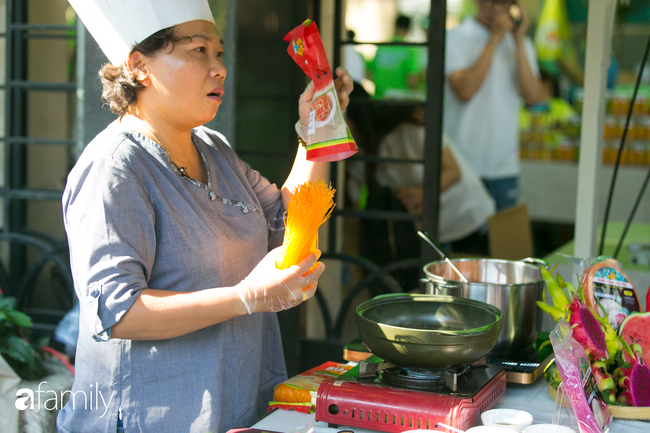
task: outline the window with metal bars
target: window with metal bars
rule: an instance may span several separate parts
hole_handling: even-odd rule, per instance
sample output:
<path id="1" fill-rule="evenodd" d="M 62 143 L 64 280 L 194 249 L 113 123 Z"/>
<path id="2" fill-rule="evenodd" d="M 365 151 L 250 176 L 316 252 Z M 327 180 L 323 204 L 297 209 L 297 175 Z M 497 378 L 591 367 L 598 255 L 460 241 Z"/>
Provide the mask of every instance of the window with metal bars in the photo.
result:
<path id="1" fill-rule="evenodd" d="M 329 235 L 330 245 L 340 245 L 337 239 L 343 227 L 339 227 L 342 218 L 358 219 L 360 225 L 373 221 L 385 221 L 390 224 L 404 222 L 417 224 L 436 239 L 438 230 L 440 175 L 442 140 L 442 109 L 444 78 L 444 43 L 445 37 L 446 3 L 431 0 L 429 13 L 430 31 L 427 43 L 363 41 L 359 42 L 349 39 L 348 32 L 343 30 L 346 17 L 346 1 L 336 0 L 334 16 L 334 64 L 340 64 L 344 47 L 362 45 L 420 47 L 428 52 L 428 66 L 426 70 L 426 87 L 425 98 L 422 102 L 393 99 L 356 99 L 353 91 L 351 98 L 351 106 L 355 104 L 377 106 L 389 106 L 397 110 L 421 106 L 426 108 L 425 128 L 426 132 L 424 159 L 419 161 L 407 160 L 383 159 L 373 155 L 356 155 L 346 161 L 346 164 L 360 163 L 367 168 L 378 163 L 387 162 L 398 164 L 423 164 L 425 173 L 423 210 L 419 215 L 393 210 L 362 210 L 347 208 L 339 202 L 332 215 Z M 346 177 L 338 173 L 342 166 L 332 164 L 332 181 L 339 184 Z M 421 251 L 421 263 L 426 263 L 436 258 L 428 247 Z M 337 200 L 342 201 L 340 194 Z"/>
<path id="2" fill-rule="evenodd" d="M 330 181 L 337 190 L 335 197 L 336 205 L 328 222 L 327 242 L 321 243 L 328 271 L 340 269 L 339 279 L 328 279 L 321 277 L 316 295 L 325 332 L 325 338 L 310 337 L 301 339 L 300 366 L 301 372 L 327 360 L 338 359 L 345 345 L 358 335 L 353 325 L 355 310 L 360 301 L 379 294 L 415 290 L 413 275 L 418 275 L 423 264 L 437 259 L 430 248 L 423 248 L 411 258 L 383 263 L 378 266 L 360 250 L 360 233 L 364 231 L 371 237 L 378 237 L 383 235 L 372 229 L 374 222 L 385 222 L 389 225 L 411 224 L 413 235 L 417 237 L 412 223 L 418 223 L 422 229 L 437 237 L 442 139 L 442 109 L 444 74 L 444 50 L 446 2 L 432 0 L 430 7 L 430 34 L 427 44 L 389 43 L 374 41 L 363 41 L 370 45 L 419 45 L 429 53 L 429 61 L 426 75 L 427 87 L 425 100 L 421 102 L 403 101 L 383 99 L 361 99 L 352 91 L 348 111 L 352 112 L 354 104 L 372 106 L 385 105 L 397 109 L 423 105 L 426 109 L 426 123 L 425 156 L 421 161 L 407 160 L 381 159 L 361 152 L 344 161 L 330 164 Z M 403 211 L 358 209 L 346 203 L 345 189 L 348 185 L 346 175 L 352 172 L 358 172 L 380 162 L 424 165 L 424 198 L 422 214 L 416 215 Z M 333 0 L 334 55 L 329 64 L 336 66 L 342 64 L 342 52 L 346 46 L 358 44 L 348 38 L 344 25 L 346 21 L 346 0 Z M 340 302 L 326 300 L 328 296 L 334 299 L 339 296 Z M 312 314 L 307 320 L 316 320 Z M 368 15 L 359 19 L 369 20 Z"/>
<path id="3" fill-rule="evenodd" d="M 75 108 L 75 50 L 76 28 L 67 0 L 40 1 L 4 0 L 2 5 L 5 13 L 0 43 L 5 52 L 4 76 L 0 88 L 4 108 L 3 124 L 0 130 L 1 163 L 2 171 L 0 190 L 2 230 L 0 234 L 0 288 L 4 294 L 18 298 L 18 308 L 32 316 L 36 332 L 50 334 L 60 319 L 73 306 L 74 298 L 67 254 L 67 243 L 62 221 L 61 197 L 70 163 L 70 150 L 74 144 L 73 135 Z"/>

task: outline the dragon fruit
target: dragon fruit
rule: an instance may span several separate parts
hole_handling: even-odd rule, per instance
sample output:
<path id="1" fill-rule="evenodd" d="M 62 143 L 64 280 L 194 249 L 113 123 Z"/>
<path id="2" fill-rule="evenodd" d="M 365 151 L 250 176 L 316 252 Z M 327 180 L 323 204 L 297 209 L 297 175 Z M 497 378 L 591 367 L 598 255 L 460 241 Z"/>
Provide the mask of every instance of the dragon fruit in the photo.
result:
<path id="1" fill-rule="evenodd" d="M 612 403 L 616 402 L 616 394 L 617 392 L 616 381 L 608 371 L 607 366 L 608 353 L 605 333 L 603 331 L 600 324 L 590 309 L 586 307 L 581 303 L 580 299 L 576 298 L 568 306 L 570 313 L 570 323 L 573 329 L 573 338 L 583 346 L 588 357 L 591 361 L 591 368 L 599 388 L 603 397 L 607 403 Z"/>
<path id="2" fill-rule="evenodd" d="M 607 347 L 605 337 L 600 325 L 589 308 L 583 306 L 579 299 L 574 299 L 568 306 L 570 313 L 570 319 L 569 323 L 573 327 L 574 337 L 584 348 L 589 358 L 593 360 L 607 359 Z"/>
<path id="3" fill-rule="evenodd" d="M 601 314 L 597 314 L 593 311 L 595 319 L 601 324 L 601 328 L 605 335 L 607 350 L 609 357 L 606 362 L 607 362 L 608 366 L 612 366 L 616 364 L 616 358 L 619 352 L 621 352 L 622 348 L 621 338 L 610 322 L 607 312 L 600 303 L 596 302 L 599 310 Z"/>
<path id="4" fill-rule="evenodd" d="M 580 285 L 577 290 L 558 275 L 556 281 L 548 271 L 541 270 L 553 303 L 547 303 L 546 294 L 543 295 L 543 302 L 537 302 L 538 306 L 553 317 L 556 322 L 566 317 L 573 329 L 573 338 L 583 346 L 591 364 L 591 368 L 605 402 L 640 407 L 650 407 L 650 368 L 643 360 L 642 353 L 650 353 L 650 313 L 633 313 L 626 317 L 616 332 L 609 320 L 607 305 L 596 301 L 597 312 L 586 306 L 585 293 Z M 623 318 L 613 315 L 616 323 Z"/>
<path id="5" fill-rule="evenodd" d="M 614 403 L 618 400 L 616 396 L 617 390 L 617 384 L 615 378 L 607 371 L 607 364 L 603 361 L 596 361 L 591 364 L 591 369 L 593 373 L 600 391 L 606 403 Z"/>
<path id="6" fill-rule="evenodd" d="M 577 291 L 572 284 L 567 282 L 557 273 L 557 282 L 548 270 L 541 268 L 541 272 L 554 305 L 547 304 L 545 292 L 543 292 L 543 302 L 536 302 L 540 308 L 551 315 L 556 322 L 566 317 L 574 329 L 574 338 L 583 345 L 591 362 L 605 359 L 608 365 L 614 364 L 614 355 L 620 350 L 619 338 L 607 320 L 607 314 L 603 311 L 604 319 L 585 306 L 584 292 L 580 286 Z"/>
<path id="7" fill-rule="evenodd" d="M 618 386 L 622 390 L 618 397 L 617 402 L 621 404 L 639 407 L 646 407 L 650 406 L 650 368 L 643 363 L 642 350 L 640 346 L 636 344 L 629 346 L 623 342 L 624 347 L 623 356 L 625 364 L 614 371 L 614 375 L 618 378 Z"/>
<path id="8" fill-rule="evenodd" d="M 569 297 L 565 291 L 566 284 L 559 274 L 558 275 L 559 284 L 553 277 L 552 273 L 542 266 L 540 270 L 548 291 L 553 301 L 553 305 L 549 305 L 546 301 L 546 291 L 542 292 L 543 301 L 537 301 L 536 304 L 544 311 L 551 315 L 554 321 L 558 322 L 566 317 L 566 308 L 570 301 Z M 569 288 L 569 294 L 571 297 L 572 293 Z"/>

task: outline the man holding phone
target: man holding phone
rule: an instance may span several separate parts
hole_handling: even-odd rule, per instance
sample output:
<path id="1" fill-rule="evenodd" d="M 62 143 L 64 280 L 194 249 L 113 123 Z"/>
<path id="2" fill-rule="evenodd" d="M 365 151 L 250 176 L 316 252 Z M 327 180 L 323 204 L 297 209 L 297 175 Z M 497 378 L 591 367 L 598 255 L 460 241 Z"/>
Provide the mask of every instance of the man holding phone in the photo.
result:
<path id="1" fill-rule="evenodd" d="M 515 205 L 518 199 L 519 151 L 518 116 L 522 102 L 528 105 L 539 102 L 542 94 L 534 45 L 526 34 L 531 22 L 518 4 L 512 0 L 475 0 L 478 11 L 477 18 L 467 18 L 457 27 L 447 32 L 445 58 L 445 106 L 444 121 L 445 131 L 481 178 L 496 201 L 498 210 Z"/>

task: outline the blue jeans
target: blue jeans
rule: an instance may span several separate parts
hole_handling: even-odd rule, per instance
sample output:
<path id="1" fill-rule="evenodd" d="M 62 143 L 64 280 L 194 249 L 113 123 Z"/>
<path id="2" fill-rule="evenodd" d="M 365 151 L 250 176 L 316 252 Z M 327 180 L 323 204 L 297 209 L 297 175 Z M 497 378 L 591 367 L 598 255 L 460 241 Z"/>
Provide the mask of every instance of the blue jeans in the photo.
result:
<path id="1" fill-rule="evenodd" d="M 483 182 L 491 196 L 495 199 L 497 211 L 499 211 L 516 205 L 519 197 L 519 192 L 518 177 L 506 177 L 508 178 L 494 179 L 492 180 L 482 179 Z"/>

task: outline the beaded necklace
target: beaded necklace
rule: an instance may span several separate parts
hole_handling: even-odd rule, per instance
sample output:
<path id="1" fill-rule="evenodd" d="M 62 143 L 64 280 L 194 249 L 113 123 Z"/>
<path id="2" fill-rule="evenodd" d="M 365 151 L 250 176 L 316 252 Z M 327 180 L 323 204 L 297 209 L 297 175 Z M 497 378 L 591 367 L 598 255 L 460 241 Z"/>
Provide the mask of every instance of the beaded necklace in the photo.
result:
<path id="1" fill-rule="evenodd" d="M 152 131 L 149 131 L 151 134 L 154 140 L 163 150 L 168 156 L 173 166 L 175 167 L 182 177 L 186 178 L 190 178 L 187 172 L 187 167 L 181 166 L 180 165 L 176 163 L 175 159 L 172 153 L 165 148 L 160 141 Z"/>

